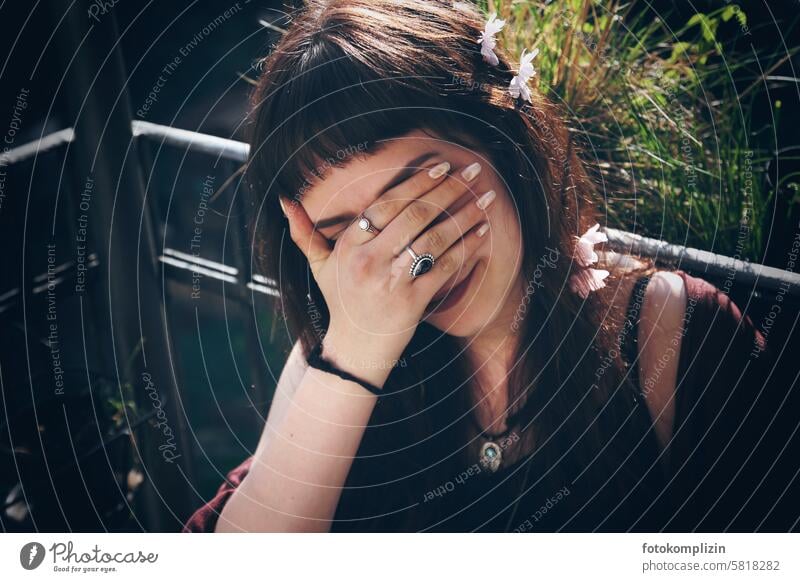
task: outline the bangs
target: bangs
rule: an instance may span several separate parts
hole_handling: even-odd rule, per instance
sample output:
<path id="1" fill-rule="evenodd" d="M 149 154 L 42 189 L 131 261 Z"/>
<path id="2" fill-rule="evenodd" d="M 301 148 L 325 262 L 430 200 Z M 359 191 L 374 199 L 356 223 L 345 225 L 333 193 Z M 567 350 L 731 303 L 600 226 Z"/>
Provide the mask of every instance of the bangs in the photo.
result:
<path id="1" fill-rule="evenodd" d="M 257 127 L 255 135 L 263 137 L 251 155 L 266 189 L 291 198 L 300 198 L 305 190 L 323 178 L 330 169 L 344 166 L 355 157 L 377 153 L 386 144 L 385 140 L 402 135 L 416 129 L 442 125 L 443 118 L 448 117 L 441 102 L 400 79 L 375 76 L 375 72 L 345 56 L 326 55 L 320 47 L 307 61 L 308 66 L 279 87 L 274 87 L 258 106 L 265 108 L 260 119 L 268 119 L 270 127 Z M 311 65 L 316 59 L 320 65 Z"/>
<path id="2" fill-rule="evenodd" d="M 428 45 L 382 31 L 344 29 L 329 23 L 310 35 L 277 50 L 265 63 L 266 70 L 252 103 L 253 110 L 257 112 L 251 139 L 251 166 L 257 177 L 262 195 L 300 198 L 305 190 L 322 178 L 332 168 L 344 166 L 355 156 L 377 153 L 384 145 L 384 140 L 402 135 L 416 129 L 427 129 L 452 138 L 456 128 L 464 129 L 471 122 L 456 112 L 475 108 L 481 90 L 453 82 L 453 64 L 462 58 L 469 63 L 481 56 L 471 47 L 463 53 L 456 47 L 451 54 L 464 55 L 458 58 L 431 58 L 434 50 L 424 59 Z M 404 50 L 420 53 L 420 60 L 415 63 L 399 57 L 399 44 L 408 45 Z"/>

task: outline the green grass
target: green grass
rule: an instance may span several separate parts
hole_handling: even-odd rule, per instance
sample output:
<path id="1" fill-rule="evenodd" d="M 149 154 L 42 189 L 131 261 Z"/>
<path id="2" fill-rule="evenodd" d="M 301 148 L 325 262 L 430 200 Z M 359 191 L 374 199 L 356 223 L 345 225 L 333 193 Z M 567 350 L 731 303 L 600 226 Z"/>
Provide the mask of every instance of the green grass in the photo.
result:
<path id="1" fill-rule="evenodd" d="M 496 11 L 507 23 L 498 40 L 509 51 L 515 65 L 522 48 L 540 48 L 534 63 L 539 90 L 561 104 L 581 144 L 587 165 L 599 184 L 606 225 L 759 262 L 763 254 L 767 229 L 771 223 L 773 188 L 766 178 L 765 166 L 772 157 L 768 131 L 755 127 L 751 115 L 755 103 L 766 104 L 763 78 L 782 62 L 778 54 L 754 56 L 748 42 L 722 44 L 717 38 L 724 29 L 733 38 L 743 35 L 748 25 L 747 16 L 733 3 L 708 14 L 696 14 L 678 30 L 670 30 L 666 21 L 647 15 L 642 2 L 610 0 L 505 1 L 479 3 L 487 13 Z M 797 176 L 786 176 L 783 186 L 797 191 Z M 775 125 L 780 122 L 780 103 L 772 103 Z"/>

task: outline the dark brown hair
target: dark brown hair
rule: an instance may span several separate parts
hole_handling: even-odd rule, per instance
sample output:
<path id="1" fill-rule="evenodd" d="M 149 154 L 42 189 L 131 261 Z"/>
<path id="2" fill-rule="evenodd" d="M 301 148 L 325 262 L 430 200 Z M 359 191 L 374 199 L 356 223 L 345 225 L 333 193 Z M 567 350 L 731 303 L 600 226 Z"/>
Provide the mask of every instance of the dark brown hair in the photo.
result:
<path id="1" fill-rule="evenodd" d="M 513 417 L 533 434 L 536 443 L 555 438 L 551 478 L 563 485 L 571 469 L 555 462 L 560 452 L 575 448 L 579 464 L 591 464 L 611 428 L 598 421 L 598 411 L 613 401 L 612 395 L 630 388 L 616 346 L 620 310 L 610 302 L 616 284 L 584 301 L 567 289 L 575 235 L 594 223 L 594 188 L 555 106 L 535 90 L 532 104 L 512 99 L 506 90 L 514 72 L 502 46 L 498 46 L 499 66 L 484 63 L 476 42 L 486 19 L 474 5 L 440 0 L 336 0 L 309 2 L 262 64 L 263 70 L 252 100 L 252 140 L 247 172 L 254 196 L 253 239 L 257 262 L 280 286 L 283 310 L 290 329 L 308 350 L 318 341 L 327 324 L 327 309 L 301 252 L 288 240 L 286 223 L 278 205 L 278 195 L 299 198 L 307 187 L 324 178 L 325 167 L 346 165 L 352 151 L 365 156 L 380 150 L 381 141 L 419 128 L 483 154 L 504 182 L 518 211 L 524 248 L 522 278 L 529 281 L 547 248 L 560 250 L 555 268 L 540 269 L 537 290 L 530 295 L 520 329 L 520 350 L 508 384 Z M 466 388 L 470 373 L 455 341 L 423 323 L 403 356 L 406 366 L 393 369 L 386 388 L 414 387 L 398 395 L 381 397 L 348 480 L 342 501 L 359 508 L 336 516 L 354 520 L 352 529 L 422 529 L 439 518 L 423 510 L 392 511 L 385 504 L 390 499 L 399 509 L 418 501 L 421 493 L 471 464 L 463 457 L 469 408 Z"/>

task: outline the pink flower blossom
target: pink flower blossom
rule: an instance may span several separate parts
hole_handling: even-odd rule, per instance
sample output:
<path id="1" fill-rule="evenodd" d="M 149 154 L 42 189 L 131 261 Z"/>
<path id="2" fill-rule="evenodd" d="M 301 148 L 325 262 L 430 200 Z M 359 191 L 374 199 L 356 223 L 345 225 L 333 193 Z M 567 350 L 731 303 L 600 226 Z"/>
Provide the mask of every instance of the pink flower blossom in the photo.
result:
<path id="1" fill-rule="evenodd" d="M 604 233 L 599 232 L 599 224 L 595 224 L 584 233 L 577 241 L 575 252 L 575 259 L 578 264 L 583 267 L 588 267 L 598 261 L 598 256 L 594 249 L 594 245 L 603 242 L 607 242 L 608 238 Z"/>
<path id="2" fill-rule="evenodd" d="M 609 276 L 609 271 L 590 268 L 581 268 L 570 277 L 569 282 L 569 286 L 572 291 L 578 294 L 581 298 L 586 299 L 590 293 L 606 287 L 604 280 Z"/>

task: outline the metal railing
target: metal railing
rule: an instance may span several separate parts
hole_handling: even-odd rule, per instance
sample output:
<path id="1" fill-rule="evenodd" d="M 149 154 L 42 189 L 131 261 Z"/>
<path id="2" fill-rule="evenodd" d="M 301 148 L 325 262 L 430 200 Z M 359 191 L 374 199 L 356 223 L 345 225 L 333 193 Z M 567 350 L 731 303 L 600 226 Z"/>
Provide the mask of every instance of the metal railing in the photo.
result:
<path id="1" fill-rule="evenodd" d="M 800 274 L 740 260 L 720 254 L 675 244 L 612 228 L 605 228 L 610 248 L 618 252 L 653 258 L 658 264 L 674 266 L 695 272 L 702 272 L 713 278 L 724 278 L 735 272 L 738 282 L 744 285 L 775 291 L 788 286 L 788 295 L 800 297 Z M 248 144 L 195 132 L 133 120 L 133 134 L 192 151 L 211 153 L 225 159 L 242 163 L 246 161 L 249 150 Z"/>
<path id="2" fill-rule="evenodd" d="M 697 273 L 702 273 L 713 279 L 723 279 L 735 273 L 736 281 L 745 286 L 772 291 L 783 289 L 787 295 L 800 298 L 800 274 L 776 268 L 744 261 L 716 253 L 679 245 L 612 228 L 605 228 L 610 248 L 617 252 L 652 258 L 657 264 L 673 266 Z M 195 153 L 209 154 L 225 160 L 241 163 L 246 161 L 249 150 L 248 144 L 237 141 L 133 119 L 131 129 L 133 137 L 153 141 L 157 145 L 167 145 Z M 74 132 L 69 128 L 47 136 L 40 141 L 23 145 L 2 155 L 4 165 L 17 162 L 74 139 Z M 249 288 L 272 295 L 278 295 L 274 282 L 261 278 L 257 281 L 253 280 L 246 283 Z"/>

